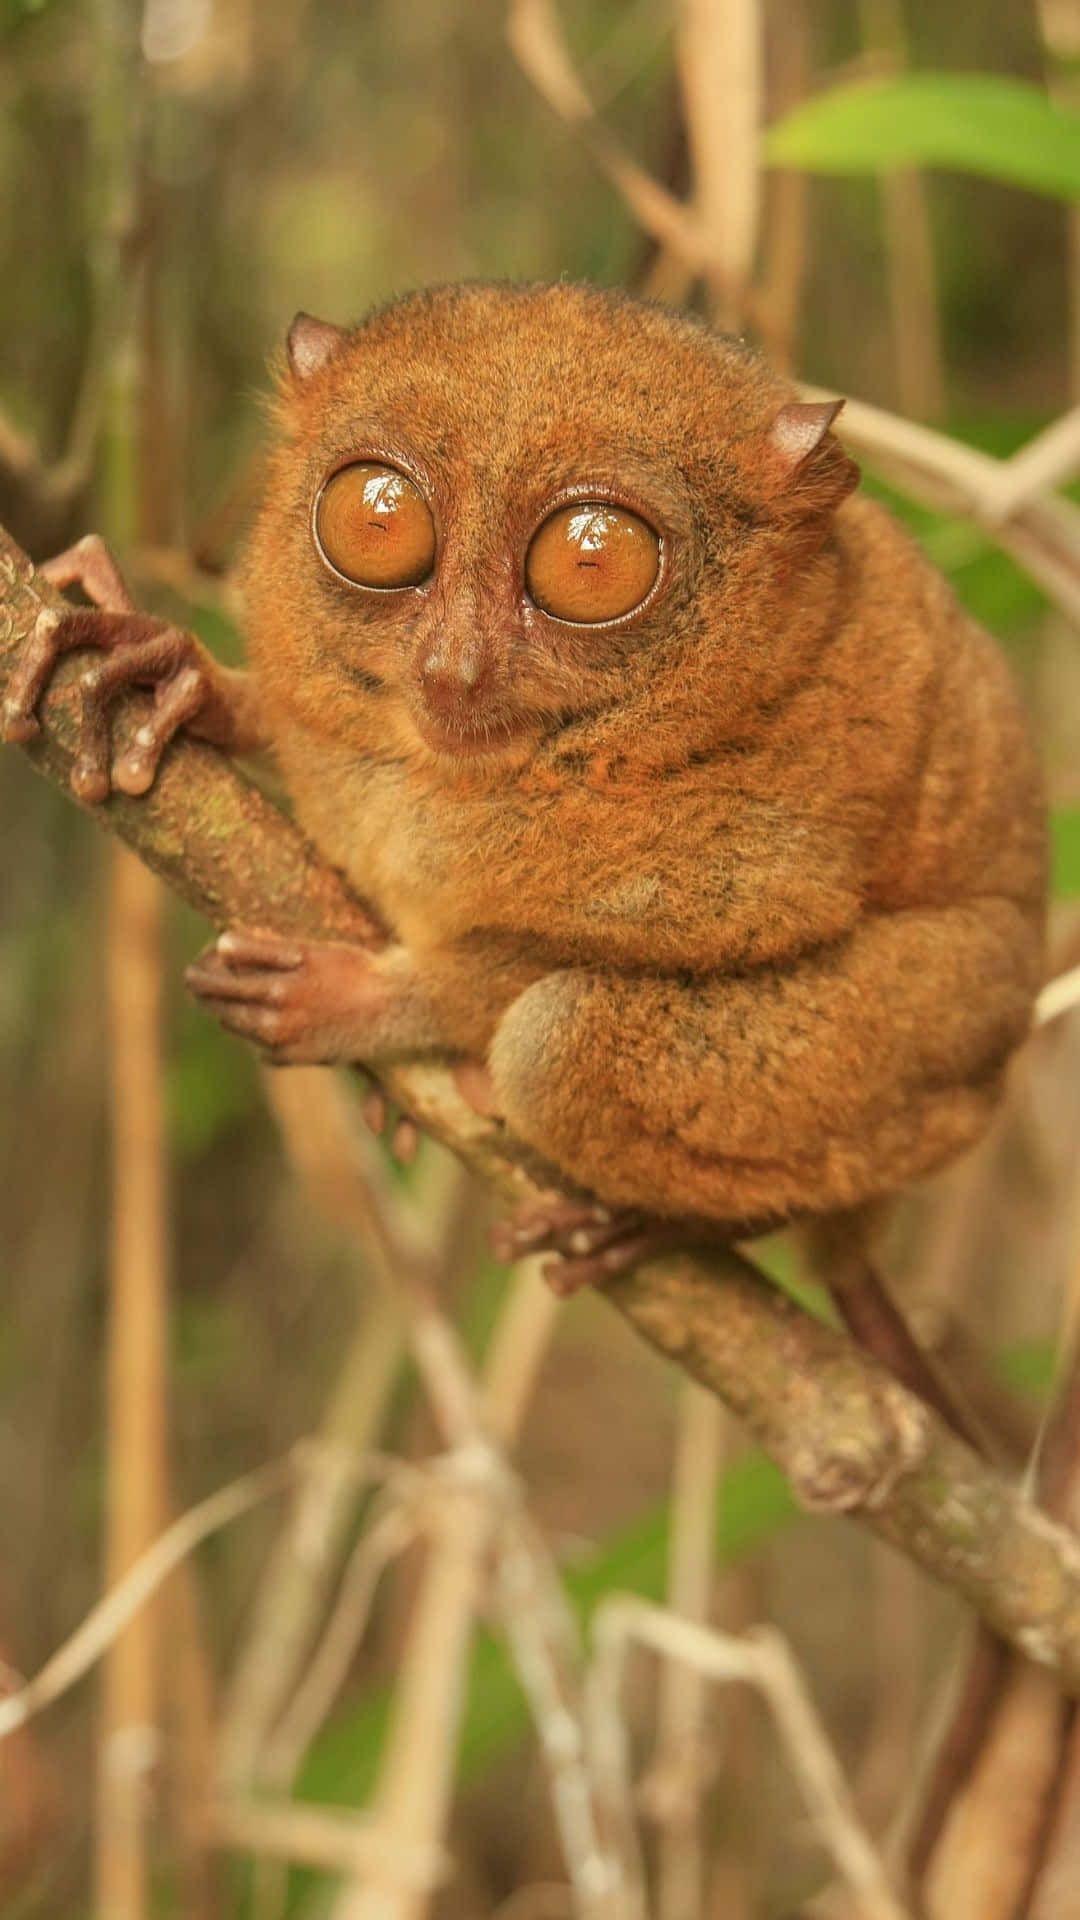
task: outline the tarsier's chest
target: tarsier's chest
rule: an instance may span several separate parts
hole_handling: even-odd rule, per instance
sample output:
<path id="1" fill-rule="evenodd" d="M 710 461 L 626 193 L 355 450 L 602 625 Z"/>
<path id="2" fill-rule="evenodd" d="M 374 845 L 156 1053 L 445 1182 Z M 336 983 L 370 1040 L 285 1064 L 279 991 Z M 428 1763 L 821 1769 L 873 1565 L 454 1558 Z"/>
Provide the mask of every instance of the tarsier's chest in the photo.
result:
<path id="1" fill-rule="evenodd" d="M 578 964 L 681 969 L 745 964 L 799 949 L 807 937 L 827 938 L 851 925 L 858 911 L 854 854 L 849 835 L 822 831 L 820 822 L 783 808 L 772 795 L 725 789 L 721 781 L 595 791 L 582 787 L 548 789 L 530 777 L 493 792 L 422 784 L 398 763 L 366 761 L 342 768 L 342 778 L 295 793 L 300 818 L 407 945 L 418 951 L 464 943 L 478 949 L 486 936 L 501 946 L 518 938 L 553 966 Z"/>

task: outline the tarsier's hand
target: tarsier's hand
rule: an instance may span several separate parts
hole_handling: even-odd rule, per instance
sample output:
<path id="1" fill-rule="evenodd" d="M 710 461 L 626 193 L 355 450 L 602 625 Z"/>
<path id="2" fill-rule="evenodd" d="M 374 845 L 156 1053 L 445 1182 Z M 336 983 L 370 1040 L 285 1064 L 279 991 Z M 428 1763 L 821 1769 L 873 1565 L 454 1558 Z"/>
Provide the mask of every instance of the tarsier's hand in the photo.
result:
<path id="1" fill-rule="evenodd" d="M 424 1011 L 415 1001 L 413 972 L 405 949 L 395 946 L 375 953 L 355 944 L 287 938 L 263 932 L 232 930 L 219 937 L 185 973 L 186 984 L 204 1007 L 229 1030 L 258 1044 L 267 1063 L 275 1066 L 373 1062 L 386 1052 L 425 1044 Z M 418 1129 L 409 1116 L 392 1115 L 382 1090 L 373 1088 L 364 1103 L 365 1120 L 378 1135 L 390 1124 L 391 1145 L 398 1159 L 410 1160 L 418 1142 Z M 463 1094 L 483 1112 L 482 1090 L 487 1084 L 486 1070 L 479 1061 L 464 1061 L 457 1068 Z"/>
<path id="2" fill-rule="evenodd" d="M 232 930 L 222 935 L 185 972 L 185 983 L 203 1005 L 229 1030 L 258 1044 L 271 1065 L 322 1064 L 362 1060 L 375 1050 L 375 1035 L 388 1010 L 392 985 L 379 969 L 376 956 L 356 944 L 284 938 L 266 933 Z"/>
<path id="3" fill-rule="evenodd" d="M 223 669 L 188 631 L 138 611 L 114 560 L 98 536 L 91 535 L 38 569 L 42 577 L 61 588 L 78 583 L 93 603 L 91 608 L 42 609 L 15 669 L 0 714 L 0 739 L 23 744 L 40 730 L 35 710 L 62 655 L 81 649 L 96 649 L 102 657 L 84 672 L 80 681 L 82 708 L 78 748 L 70 778 L 73 791 L 86 804 L 103 802 L 112 787 L 131 795 L 143 795 L 152 785 L 165 748 L 182 726 L 223 747 L 239 750 L 259 744 L 259 730 L 247 676 Z M 118 696 L 134 685 L 152 687 L 155 706 L 126 751 L 112 764 L 109 713 Z"/>

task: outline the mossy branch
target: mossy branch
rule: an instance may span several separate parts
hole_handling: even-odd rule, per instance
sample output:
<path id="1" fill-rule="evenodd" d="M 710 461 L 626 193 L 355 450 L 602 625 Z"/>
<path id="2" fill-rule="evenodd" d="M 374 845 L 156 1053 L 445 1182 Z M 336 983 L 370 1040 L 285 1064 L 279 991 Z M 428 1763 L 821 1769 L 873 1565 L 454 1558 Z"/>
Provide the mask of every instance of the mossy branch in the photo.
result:
<path id="1" fill-rule="evenodd" d="M 938 1417 L 842 1334 L 816 1322 L 778 1292 L 747 1260 L 731 1249 L 709 1257 L 658 1260 L 605 1288 L 606 1296 L 644 1338 L 728 1404 L 788 1476 L 799 1499 L 811 1509 L 848 1512 L 964 1597 L 988 1623 L 1029 1656 L 1058 1670 L 1067 1689 L 1080 1695 L 1080 1542 L 1035 1508 L 950 1432 Z M 171 749 L 150 795 L 136 801 L 116 794 L 94 813 L 217 928 L 244 923 L 286 934 L 374 941 L 379 937 L 370 916 L 292 824 L 237 768 L 206 746 L 181 738 Z M 501 1127 L 474 1114 L 442 1068 L 425 1065 L 396 1070 L 387 1080 L 390 1096 L 478 1172 L 515 1197 L 529 1191 L 525 1169 Z M 60 602 L 23 554 L 0 528 L 0 701 L 19 651 L 42 607 Z M 42 732 L 25 750 L 43 774 L 67 787 L 78 726 L 77 665 L 63 662 L 41 708 Z M 137 726 L 146 695 L 123 702 L 115 719 L 121 741 Z"/>

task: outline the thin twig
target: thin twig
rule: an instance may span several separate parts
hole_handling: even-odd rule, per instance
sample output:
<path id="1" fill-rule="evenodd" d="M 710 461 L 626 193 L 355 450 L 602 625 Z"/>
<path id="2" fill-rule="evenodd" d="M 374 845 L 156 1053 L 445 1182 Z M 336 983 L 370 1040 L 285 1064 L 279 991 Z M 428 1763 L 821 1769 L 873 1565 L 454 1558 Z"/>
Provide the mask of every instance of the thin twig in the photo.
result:
<path id="1" fill-rule="evenodd" d="M 652 1802 L 666 1810 L 659 1824 L 657 1906 L 658 1920 L 687 1920 L 700 1913 L 704 1886 L 705 1847 L 701 1824 L 701 1793 L 706 1775 L 704 1738 L 706 1687 L 701 1671 L 680 1660 L 667 1660 L 662 1665 L 658 1697 L 656 1749 L 651 1767 Z M 680 1395 L 676 1458 L 672 1486 L 667 1601 L 671 1613 L 705 1626 L 709 1615 L 713 1577 L 716 1494 L 725 1429 L 724 1414 L 714 1397 L 689 1384 Z"/>
<path id="2" fill-rule="evenodd" d="M 396 1869 L 421 1896 L 432 1890 L 448 1876 L 449 1860 L 443 1849 L 428 1849 L 418 1842 L 404 1861 L 378 1820 L 348 1812 L 291 1803 L 254 1802 L 238 1796 L 211 1801 L 206 1811 L 207 1838 L 217 1846 L 344 1873 L 374 1875 L 381 1873 L 392 1855 Z"/>
<path id="3" fill-rule="evenodd" d="M 206 1538 L 290 1484 L 304 1455 L 299 1447 L 280 1460 L 233 1481 L 174 1521 L 116 1584 L 103 1595 L 72 1634 L 29 1682 L 0 1701 L 0 1739 L 51 1703 L 93 1667 L 176 1566 Z"/>
<path id="4" fill-rule="evenodd" d="M 879 174 L 878 185 L 884 216 L 889 301 L 898 398 L 903 414 L 919 419 L 938 418 L 944 410 L 945 388 L 941 331 L 936 293 L 932 239 L 923 174 L 914 169 L 898 169 Z M 907 38 L 900 0 L 861 0 L 862 38 L 872 54 L 884 55 L 891 73 L 901 72 L 908 64 Z"/>
<path id="5" fill-rule="evenodd" d="M 508 42 L 521 68 L 551 108 L 583 141 L 592 158 L 616 189 L 639 225 L 662 246 L 679 255 L 697 276 L 712 265 L 709 239 L 702 223 L 633 159 L 602 125 L 568 55 L 553 5 L 547 0 L 510 0 L 506 30 Z"/>
<path id="6" fill-rule="evenodd" d="M 743 326 L 757 245 L 760 192 L 759 130 L 762 83 L 762 28 L 760 0 L 679 0 L 677 11 L 676 59 L 693 168 L 693 202 L 708 248 L 707 278 L 712 316 L 725 331 L 736 332 Z"/>
<path id="7" fill-rule="evenodd" d="M 600 1603 L 593 1620 L 594 1653 L 586 1686 L 590 1741 L 614 1775 L 613 1790 L 628 1791 L 629 1765 L 620 1699 L 627 1656 L 632 1644 L 646 1645 L 665 1658 L 686 1661 L 707 1678 L 723 1683 L 750 1683 L 761 1691 L 771 1710 L 792 1771 L 826 1847 L 855 1897 L 864 1920 L 904 1920 L 904 1909 L 891 1890 L 882 1862 L 861 1826 L 841 1769 L 829 1744 L 796 1667 L 779 1635 L 761 1628 L 744 1637 L 726 1636 L 630 1596 L 612 1596 Z"/>
<path id="8" fill-rule="evenodd" d="M 258 1769 L 259 1782 L 284 1794 L 291 1788 L 302 1760 L 340 1691 L 362 1638 L 378 1582 L 388 1563 L 416 1539 L 420 1519 L 395 1502 L 366 1528 L 348 1562 L 332 1610 L 316 1651 L 267 1745 Z"/>

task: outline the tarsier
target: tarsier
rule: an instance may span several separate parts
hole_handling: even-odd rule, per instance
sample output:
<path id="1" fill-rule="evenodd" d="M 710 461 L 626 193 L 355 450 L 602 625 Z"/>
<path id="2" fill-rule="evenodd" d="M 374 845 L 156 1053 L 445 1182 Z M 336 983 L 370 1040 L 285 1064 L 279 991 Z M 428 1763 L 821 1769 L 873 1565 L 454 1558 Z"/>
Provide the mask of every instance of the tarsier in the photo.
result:
<path id="1" fill-rule="evenodd" d="M 25 738 L 56 654 L 78 644 L 106 650 L 86 677 L 83 752 L 72 778 L 85 799 L 145 790 L 179 725 L 234 751 L 272 747 L 303 828 L 375 907 L 391 936 L 381 952 L 238 932 L 223 936 L 188 976 L 204 1004 L 280 1062 L 383 1061 L 432 1052 L 461 1067 L 461 1084 L 555 1171 L 569 1199 L 534 1210 L 507 1244 L 552 1246 L 571 1256 L 566 1278 L 599 1278 L 656 1243 L 656 1221 L 742 1238 L 781 1222 L 863 1208 L 944 1162 L 979 1136 L 997 1105 L 1009 1056 L 1026 1033 L 1043 965 L 1045 850 L 1040 780 L 1018 700 L 997 650 L 886 512 L 853 493 L 859 472 L 830 429 L 840 404 L 806 404 L 752 352 L 688 319 L 611 293 L 565 285 L 448 287 L 402 299 L 351 332 L 299 315 L 291 330 L 278 410 L 281 431 L 245 567 L 251 675 L 226 673 L 189 637 L 135 613 L 100 545 L 86 542 L 46 570 L 62 585 L 78 578 L 102 608 L 39 627 L 5 703 L 6 734 Z M 109 768 L 108 703 L 131 681 L 155 685 L 155 711 L 126 758 Z"/>

